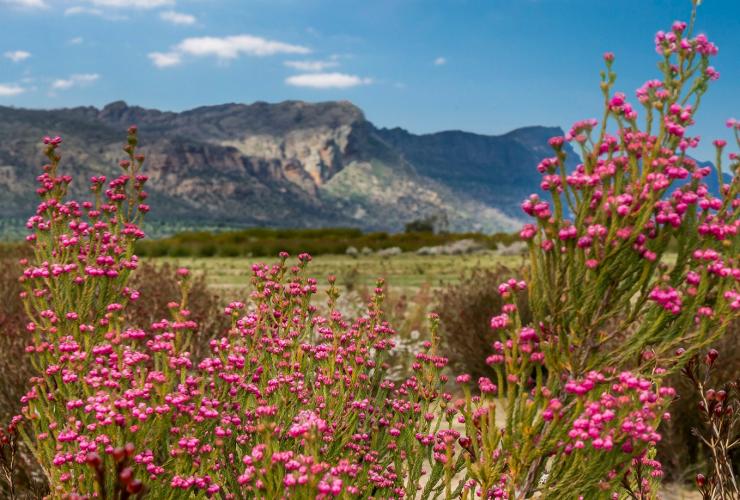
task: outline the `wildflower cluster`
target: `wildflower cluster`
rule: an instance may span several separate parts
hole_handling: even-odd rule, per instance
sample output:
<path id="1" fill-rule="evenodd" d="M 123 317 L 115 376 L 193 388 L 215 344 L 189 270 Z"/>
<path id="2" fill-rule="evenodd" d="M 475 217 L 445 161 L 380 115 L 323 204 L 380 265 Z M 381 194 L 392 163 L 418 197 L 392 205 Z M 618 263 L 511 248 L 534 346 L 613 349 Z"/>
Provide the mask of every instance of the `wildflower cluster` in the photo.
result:
<path id="1" fill-rule="evenodd" d="M 615 91 L 614 54 L 606 53 L 601 85 L 604 97 L 604 118 L 577 122 L 564 137 L 553 137 L 549 142 L 555 154 L 539 163 L 544 195 L 531 195 L 520 207 L 534 222 L 525 225 L 520 235 L 529 245 L 530 262 L 526 284 L 512 280 L 501 285 L 498 292 L 509 301 L 489 322 L 498 339 L 487 362 L 497 370 L 501 398 L 497 400 L 481 386 L 477 397 L 469 387 L 466 399 L 458 405 L 465 428 L 457 446 L 467 474 L 460 490 L 464 497 L 527 498 L 538 493 L 550 498 L 569 498 L 576 492 L 584 498 L 653 497 L 663 468 L 654 456 L 661 421 L 670 417 L 666 411 L 676 392 L 662 383 L 667 374 L 681 367 L 692 355 L 720 336 L 740 311 L 740 265 L 738 155 L 728 155 L 734 177 L 723 175 L 724 141 L 716 141 L 718 192 L 713 192 L 707 183 L 712 169 L 699 165 L 689 154 L 700 142 L 690 131 L 703 94 L 719 74 L 709 64 L 718 49 L 703 35 L 691 36 L 692 27 L 678 21 L 668 33 L 659 33 L 656 39 L 663 79 L 649 81 L 637 91 L 637 104 L 631 104 L 625 94 Z M 533 321 L 521 323 L 512 292 L 527 288 Z M 579 149 L 581 162 L 573 171 L 566 171 L 566 142 Z M 740 146 L 736 120 L 727 122 Z"/>
<path id="2" fill-rule="evenodd" d="M 171 317 L 146 325 L 131 324 L 124 315 L 130 303 L 147 299 L 128 285 L 129 274 L 139 266 L 132 246 L 143 234 L 138 225 L 148 208 L 144 203 L 146 176 L 141 173 L 144 157 L 136 153 L 137 131 L 132 126 L 124 149 L 129 159 L 119 162 L 124 174 L 108 182 L 102 176 L 90 179 L 95 201 L 82 203 L 64 200 L 71 178 L 57 174 L 61 138 L 44 139 L 49 163 L 39 178 L 42 203 L 28 224 L 35 255 L 23 273 L 23 296 L 30 318 L 27 329 L 33 341 L 27 348 L 40 372 L 23 400 L 21 430 L 49 479 L 53 495 L 86 498 L 115 493 L 122 498 L 146 493 L 155 498 L 187 498 L 197 495 L 231 498 L 292 496 L 324 498 L 340 496 L 410 497 L 420 488 L 423 466 L 435 453 L 429 445 L 450 438 L 437 432 L 448 414 L 434 412 L 452 398 L 440 390 L 447 378 L 440 373 L 448 361 L 437 353 L 436 335 L 415 358 L 410 377 L 392 381 L 386 359 L 395 342 L 395 332 L 383 318 L 383 283 L 379 283 L 363 317 L 350 319 L 334 308 L 338 294 L 333 278 L 329 281 L 327 315 L 319 315 L 311 299 L 319 290 L 317 281 L 304 275 L 311 256 L 302 253 L 293 266 L 284 252 L 276 265 L 253 265 L 250 300 L 230 303 L 224 312 L 230 319 L 230 328 L 209 342 L 210 352 L 198 360 L 189 353 L 197 327 L 187 307 L 191 276 L 187 269 L 177 270 L 182 295 L 170 303 Z"/>
<path id="3" fill-rule="evenodd" d="M 719 74 L 708 64 L 718 49 L 702 34 L 691 37 L 691 27 L 676 21 L 668 33 L 657 33 L 656 44 L 664 79 L 649 81 L 636 92 L 642 111 L 630 105 L 624 94 L 611 92 L 615 81 L 614 54 L 606 54 L 601 86 L 606 103 L 603 121 L 587 120 L 575 124 L 566 136 L 549 141 L 556 155 L 541 162 L 542 188 L 549 192 L 551 203 L 533 195 L 521 208 L 538 221 L 525 227 L 521 234 L 530 244 L 530 295 L 534 314 L 556 340 L 559 362 L 578 373 L 608 364 L 613 355 L 600 347 L 621 337 L 618 363 L 632 362 L 649 351 L 653 366 L 664 364 L 680 344 L 695 351 L 719 333 L 715 324 L 727 325 L 727 319 L 740 310 L 738 299 L 738 184 L 737 175 L 726 177 L 722 170 L 724 141 L 714 141 L 718 152 L 716 164 L 719 192 L 712 193 L 705 181 L 713 173 L 709 167 L 699 166 L 689 153 L 700 141 L 689 132 L 704 92 Z M 565 172 L 565 141 L 574 142 L 581 152 L 582 163 L 572 172 Z M 730 153 L 731 171 L 737 172 L 738 156 Z M 668 251 L 678 252 L 673 264 L 664 258 Z M 737 133 L 736 121 L 730 120 L 727 125 Z M 640 113 L 645 123 L 637 124 Z"/>

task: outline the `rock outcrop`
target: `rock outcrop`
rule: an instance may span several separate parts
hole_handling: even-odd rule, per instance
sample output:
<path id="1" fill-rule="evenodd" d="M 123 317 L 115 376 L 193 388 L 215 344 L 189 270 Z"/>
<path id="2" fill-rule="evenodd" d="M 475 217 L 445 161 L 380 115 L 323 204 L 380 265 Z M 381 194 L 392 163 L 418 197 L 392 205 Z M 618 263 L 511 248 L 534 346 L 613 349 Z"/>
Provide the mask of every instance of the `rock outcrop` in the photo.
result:
<path id="1" fill-rule="evenodd" d="M 449 224 L 448 230 L 509 231 L 519 228 L 518 201 L 537 188 L 538 176 L 534 166 L 547 153 L 546 138 L 562 133 L 559 129 L 539 127 L 518 130 L 502 136 L 485 136 L 461 132 L 415 135 L 400 129 L 379 129 L 366 120 L 361 110 L 349 102 L 310 103 L 290 101 L 280 103 L 228 104 L 204 107 L 177 113 L 143 108 L 116 101 L 101 109 L 86 107 L 52 110 L 34 110 L 0 106 L 0 220 L 24 220 L 35 207 L 34 180 L 43 161 L 39 138 L 54 133 L 64 137 L 62 169 L 75 176 L 74 192 L 79 195 L 86 191 L 86 178 L 92 175 L 115 175 L 125 128 L 134 123 L 139 126 L 142 150 L 147 156 L 146 170 L 152 181 L 149 186 L 153 210 L 150 221 L 183 229 L 217 225 L 234 227 L 249 226 L 308 227 L 348 226 L 371 230 L 399 231 L 410 221 L 443 215 Z"/>

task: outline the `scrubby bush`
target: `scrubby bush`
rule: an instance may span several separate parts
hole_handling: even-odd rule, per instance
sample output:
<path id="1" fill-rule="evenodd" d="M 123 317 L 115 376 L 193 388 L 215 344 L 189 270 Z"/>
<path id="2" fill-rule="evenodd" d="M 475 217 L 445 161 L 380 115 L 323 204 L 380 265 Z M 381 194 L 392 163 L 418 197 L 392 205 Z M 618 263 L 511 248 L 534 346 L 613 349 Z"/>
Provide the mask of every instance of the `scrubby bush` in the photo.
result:
<path id="1" fill-rule="evenodd" d="M 161 264 L 150 262 L 142 262 L 131 280 L 131 287 L 137 290 L 141 296 L 146 297 L 147 301 L 134 301 L 127 307 L 125 321 L 129 324 L 140 324 L 149 325 L 170 317 L 174 299 L 182 300 L 181 293 L 181 285 L 177 275 L 177 269 L 168 263 Z M 218 295 L 208 287 L 206 274 L 202 273 L 188 280 L 187 307 L 190 312 L 189 319 L 197 323 L 196 339 L 191 345 L 190 353 L 194 360 L 200 360 L 210 351 L 209 342 L 214 338 L 218 338 L 226 332 L 230 323 L 229 319 L 222 311 L 224 305 Z"/>
<path id="2" fill-rule="evenodd" d="M 0 370 L 4 375 L 4 383 L 0 385 L 0 422 L 8 422 L 18 411 L 26 382 L 33 373 L 30 363 L 22 363 L 27 342 L 24 325 L 27 321 L 26 313 L 19 299 L 19 295 L 22 289 L 18 279 L 24 268 L 15 259 L 3 257 L 0 261 Z"/>
<path id="3" fill-rule="evenodd" d="M 0 422 L 9 422 L 20 411 L 22 398 L 27 389 L 29 379 L 36 374 L 30 358 L 25 352 L 29 339 L 26 330 L 27 317 L 19 297 L 24 289 L 18 279 L 24 269 L 15 258 L 1 258 L 0 263 L 0 371 L 3 375 L 3 382 L 0 386 Z M 168 264 L 158 265 L 143 263 L 130 283 L 139 293 L 148 298 L 146 302 L 132 302 L 126 310 L 126 322 L 132 324 L 140 323 L 149 324 L 170 317 L 170 301 L 181 296 L 181 288 L 174 268 Z M 47 481 L 41 469 L 22 442 L 16 440 L 7 444 L 0 456 L 0 475 L 6 467 L 5 481 L 0 481 L 0 497 L 12 497 L 10 489 L 12 483 L 14 495 L 19 498 L 40 498 L 48 488 Z M 205 275 L 201 274 L 190 281 L 188 294 L 192 319 L 198 322 L 197 340 L 193 342 L 191 352 L 193 359 L 200 360 L 209 350 L 209 341 L 227 329 L 231 321 L 222 312 L 218 296 L 207 288 Z M 15 250 L 14 257 L 21 257 L 23 253 Z M 13 434 L 8 434 L 8 439 L 15 439 Z"/>
<path id="4" fill-rule="evenodd" d="M 12 253 L 14 258 L 6 257 L 0 258 L 0 371 L 2 378 L 0 389 L 0 498 L 40 498 L 49 490 L 43 473 L 31 455 L 30 451 L 12 430 L 13 426 L 8 425 L 21 408 L 21 399 L 26 390 L 29 378 L 37 374 L 25 352 L 28 339 L 24 326 L 27 320 L 25 312 L 19 298 L 22 288 L 18 280 L 23 268 L 16 259 L 23 254 L 16 249 Z"/>
<path id="5" fill-rule="evenodd" d="M 433 412 L 447 400 L 438 390 L 445 379 L 440 373 L 446 361 L 438 355 L 436 341 L 426 343 L 414 366 L 415 374 L 398 383 L 387 379 L 385 359 L 393 346 L 394 331 L 383 319 L 382 288 L 377 288 L 365 316 L 350 321 L 334 308 L 338 293 L 331 281 L 326 316 L 319 316 L 310 301 L 318 283 L 303 274 L 310 257 L 301 253 L 297 265 L 288 265 L 285 254 L 277 265 L 254 265 L 250 303 L 231 302 L 225 310 L 231 320 L 229 332 L 210 341 L 210 355 L 197 362 L 191 353 L 197 326 L 187 302 L 193 279 L 185 268 L 178 270 L 180 293 L 169 306 L 172 318 L 156 320 L 147 330 L 134 325 L 147 314 L 128 315 L 138 302 L 150 303 L 132 284 L 130 274 L 140 266 L 132 246 L 143 234 L 138 225 L 149 207 L 144 202 L 143 156 L 136 154 L 137 133 L 132 127 L 125 149 L 129 158 L 120 163 L 124 173 L 104 186 L 106 179 L 92 178 L 95 203 L 64 200 L 69 177 L 58 174 L 60 138 L 45 139 L 48 163 L 39 179 L 42 202 L 29 223 L 34 254 L 23 273 L 23 299 L 30 313 L 29 332 L 34 363 L 41 371 L 22 400 L 22 416 L 12 419 L 47 476 L 53 495 L 140 495 L 145 492 L 154 498 L 222 495 L 276 498 L 287 494 L 313 498 L 347 494 L 379 497 L 412 496 L 420 486 L 423 464 L 432 456 L 428 445 L 440 423 L 453 415 Z"/>
<path id="6" fill-rule="evenodd" d="M 676 389 L 677 397 L 670 409 L 672 418 L 661 427 L 662 440 L 658 445 L 658 457 L 663 464 L 667 480 L 685 483 L 693 483 L 698 472 L 706 472 L 711 463 L 711 453 L 695 434 L 696 430 L 705 431 L 706 424 L 698 407 L 700 400 L 699 391 L 693 382 L 680 371 L 669 376 L 668 383 Z M 710 378 L 705 384 L 705 388 L 717 388 L 730 382 L 740 380 L 740 321 L 736 321 L 729 327 L 725 336 L 711 346 L 719 353 L 719 360 L 713 364 Z M 736 476 L 740 470 L 740 449 L 736 448 L 730 452 L 730 457 Z"/>
<path id="7" fill-rule="evenodd" d="M 720 352 L 715 349 L 709 349 L 704 356 L 694 356 L 683 369 L 683 373 L 691 382 L 697 394 L 698 406 L 701 425 L 693 429 L 694 434 L 698 439 L 708 455 L 708 460 L 702 471 L 696 475 L 696 483 L 703 500 L 728 500 L 740 498 L 740 483 L 737 477 L 737 468 L 731 455 L 737 455 L 740 444 L 740 377 L 719 379 L 711 372 L 719 364 Z"/>
<path id="8" fill-rule="evenodd" d="M 16 260 L 22 255 L 26 249 L 25 245 L 21 243 L 17 242 L 11 243 L 4 243 L 0 242 L 0 258 L 3 262 L 7 259 Z"/>
<path id="9" fill-rule="evenodd" d="M 481 377 L 495 377 L 495 370 L 486 363 L 486 355 L 491 351 L 494 338 L 491 333 L 491 313 L 500 310 L 506 302 L 499 292 L 498 285 L 507 280 L 522 274 L 503 267 L 495 269 L 474 269 L 462 277 L 459 283 L 447 286 L 438 293 L 433 308 L 440 316 L 440 335 L 444 353 L 449 359 L 451 364 L 458 372 L 470 374 L 476 381 Z M 517 305 L 524 323 L 529 323 L 530 317 L 526 291 L 518 291 L 517 296 Z"/>
<path id="10" fill-rule="evenodd" d="M 501 337 L 488 361 L 497 368 L 499 387 L 505 382 L 505 425 L 500 429 L 491 415 L 498 409 L 489 395 L 476 404 L 467 398 L 463 412 L 472 450 L 467 470 L 473 480 L 470 491 L 501 497 L 525 498 L 539 492 L 558 499 L 578 493 L 589 499 L 625 494 L 635 499 L 655 496 L 655 483 L 662 475 L 661 464 L 654 459 L 659 426 L 676 391 L 664 385 L 666 376 L 720 337 L 740 311 L 738 212 L 738 176 L 720 186 L 720 197 L 712 196 L 703 181 L 712 171 L 698 166 L 688 154 L 699 142 L 688 133 L 702 96 L 718 73 L 708 63 L 718 49 L 703 35 L 692 36 L 692 26 L 677 21 L 668 33 L 659 32 L 655 39 L 663 80 L 650 80 L 636 92 L 646 118 L 638 122 L 638 113 L 622 93 L 614 92 L 613 53 L 606 54 L 601 86 L 605 102 L 603 121 L 587 120 L 575 124 L 566 136 L 549 140 L 555 155 L 540 162 L 541 188 L 552 196 L 552 204 L 533 194 L 521 207 L 536 222 L 526 225 L 520 235 L 530 244 L 528 283 L 511 280 L 500 286 L 500 293 L 512 302 L 490 321 Z M 524 325 L 511 298 L 526 287 L 533 321 Z M 564 143 L 573 142 L 580 150 L 582 162 L 573 172 L 566 171 Z M 484 379 L 478 383 L 483 394 L 494 392 L 492 382 Z M 672 240 L 678 253 L 673 261 L 663 258 Z M 740 162 L 735 154 L 730 156 L 731 170 L 737 174 Z M 722 141 L 718 141 L 718 169 L 721 176 Z M 729 121 L 736 134 L 740 127 Z"/>
<path id="11" fill-rule="evenodd" d="M 395 345 L 388 358 L 389 369 L 388 376 L 395 380 L 403 380 L 409 373 L 413 373 L 413 367 L 416 361 L 415 354 L 424 350 L 424 344 L 431 338 L 430 325 L 428 320 L 432 297 L 431 286 L 423 285 L 412 293 L 402 288 L 395 288 L 388 286 L 387 282 L 382 282 L 384 299 L 383 304 L 383 314 L 387 321 L 393 326 L 396 333 Z M 373 291 L 363 287 L 360 291 L 367 303 L 372 297 Z M 440 339 L 440 352 L 444 354 Z"/>

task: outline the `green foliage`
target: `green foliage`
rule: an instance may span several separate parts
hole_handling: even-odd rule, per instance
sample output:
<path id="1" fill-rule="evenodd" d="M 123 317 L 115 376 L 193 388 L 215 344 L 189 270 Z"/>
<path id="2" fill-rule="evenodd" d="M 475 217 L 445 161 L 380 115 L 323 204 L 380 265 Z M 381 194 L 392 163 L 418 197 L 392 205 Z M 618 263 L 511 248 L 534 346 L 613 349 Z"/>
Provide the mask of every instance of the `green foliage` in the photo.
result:
<path id="1" fill-rule="evenodd" d="M 363 233 L 360 229 L 344 228 L 297 229 L 281 229 L 255 228 L 224 232 L 209 232 L 199 231 L 185 232 L 163 239 L 137 242 L 136 254 L 146 257 L 215 257 L 273 256 L 282 251 L 287 251 L 292 254 L 307 252 L 313 255 L 344 254 L 350 246 L 359 249 L 366 247 L 375 250 L 398 247 L 405 251 L 414 251 L 426 246 L 438 246 L 464 239 L 473 239 L 494 250 L 500 244 L 507 245 L 517 240 L 518 236 L 506 233 L 487 235 L 479 233 L 456 233 L 434 234 L 433 230 L 420 230 L 421 226 L 413 226 L 413 231 L 402 233 L 387 233 L 383 232 Z"/>

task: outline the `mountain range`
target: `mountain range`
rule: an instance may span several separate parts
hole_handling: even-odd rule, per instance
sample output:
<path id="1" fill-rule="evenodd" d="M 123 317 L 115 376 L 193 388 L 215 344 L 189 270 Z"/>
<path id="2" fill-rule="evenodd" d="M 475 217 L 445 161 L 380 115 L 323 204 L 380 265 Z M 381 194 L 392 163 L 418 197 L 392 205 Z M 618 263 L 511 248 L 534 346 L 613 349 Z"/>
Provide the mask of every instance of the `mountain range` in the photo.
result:
<path id="1" fill-rule="evenodd" d="M 0 221 L 23 221 L 34 211 L 35 178 L 43 161 L 39 139 L 45 135 L 61 135 L 64 139 L 61 170 L 74 176 L 73 195 L 83 195 L 89 175 L 115 175 L 127 126 L 138 125 L 141 150 L 146 156 L 145 172 L 151 177 L 148 187 L 154 225 L 178 227 L 235 227 L 258 226 L 287 227 L 357 227 L 367 230 L 399 231 L 409 222 L 431 217 L 446 221 L 449 231 L 513 231 L 521 225 L 518 203 L 538 187 L 540 177 L 535 168 L 540 159 L 552 154 L 546 139 L 563 133 L 560 128 L 537 126 L 522 128 L 497 136 L 451 131 L 420 135 L 398 128 L 378 128 L 369 121 L 358 107 L 347 101 L 309 103 L 298 101 L 208 106 L 176 113 L 132 106 L 118 100 L 100 109 L 93 107 L 39 110 L 0 106 Z"/>

